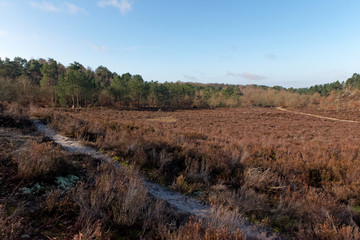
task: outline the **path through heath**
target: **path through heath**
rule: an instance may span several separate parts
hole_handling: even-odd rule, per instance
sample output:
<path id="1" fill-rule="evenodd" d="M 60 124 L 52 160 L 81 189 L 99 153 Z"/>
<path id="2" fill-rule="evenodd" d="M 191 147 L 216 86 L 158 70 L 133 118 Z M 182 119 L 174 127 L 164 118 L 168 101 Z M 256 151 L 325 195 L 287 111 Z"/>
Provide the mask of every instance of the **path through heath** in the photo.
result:
<path id="1" fill-rule="evenodd" d="M 304 115 L 318 118 L 330 120 L 342 122 L 356 123 L 360 123 L 360 121 L 350 120 L 339 119 L 335 118 L 329 117 L 313 114 L 301 112 L 294 111 L 290 110 L 280 107 L 276 107 L 276 109 L 287 112 L 291 113 Z"/>
<path id="2" fill-rule="evenodd" d="M 203 219 L 208 219 L 215 215 L 213 209 L 211 209 L 210 205 L 202 202 L 192 197 L 186 196 L 158 184 L 145 180 L 148 189 L 148 193 L 155 197 L 157 199 L 162 200 L 181 211 Z M 81 142 L 64 136 L 60 134 L 45 124 L 38 120 L 33 120 L 34 123 L 38 130 L 68 151 L 74 153 L 81 153 L 90 155 L 94 158 L 107 162 L 114 162 L 113 159 L 91 147 L 84 146 Z M 243 218 L 237 217 L 229 212 L 229 213 L 224 213 L 219 222 L 223 222 L 224 227 L 241 230 L 243 232 L 247 239 L 284 239 L 278 236 L 273 232 L 266 228 L 257 225 L 251 224 Z M 229 226 L 231 222 L 231 226 Z"/>

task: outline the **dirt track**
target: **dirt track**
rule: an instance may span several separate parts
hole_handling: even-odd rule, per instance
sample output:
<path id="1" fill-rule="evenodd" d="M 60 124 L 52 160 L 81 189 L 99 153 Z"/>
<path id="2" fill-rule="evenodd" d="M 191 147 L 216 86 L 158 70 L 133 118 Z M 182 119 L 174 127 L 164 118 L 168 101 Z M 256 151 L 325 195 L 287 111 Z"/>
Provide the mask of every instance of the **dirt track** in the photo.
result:
<path id="1" fill-rule="evenodd" d="M 211 219 L 214 213 L 209 205 L 189 196 L 185 196 L 168 188 L 162 186 L 158 184 L 146 181 L 149 193 L 156 198 L 164 201 L 183 212 L 188 213 L 197 217 L 205 219 Z M 95 158 L 100 159 L 103 161 L 114 162 L 111 158 L 93 148 L 84 146 L 80 142 L 58 134 L 51 128 L 37 120 L 33 121 L 38 130 L 48 137 L 52 138 L 57 143 L 70 152 L 88 154 Z M 235 222 L 237 223 L 232 226 L 223 226 L 226 227 L 231 227 L 242 231 L 247 239 L 284 239 L 278 236 L 273 232 L 261 226 L 250 224 L 244 219 L 237 217 Z M 227 219 L 231 218 L 231 213 L 224 213 L 222 217 L 221 217 L 225 225 Z"/>
<path id="2" fill-rule="evenodd" d="M 360 123 L 360 121 L 348 120 L 341 119 L 329 117 L 313 114 L 301 112 L 294 111 L 290 110 L 280 107 L 276 107 L 276 109 L 283 111 L 292 113 L 297 114 L 298 114 L 314 117 L 324 119 L 335 121 L 343 122 L 356 123 Z"/>

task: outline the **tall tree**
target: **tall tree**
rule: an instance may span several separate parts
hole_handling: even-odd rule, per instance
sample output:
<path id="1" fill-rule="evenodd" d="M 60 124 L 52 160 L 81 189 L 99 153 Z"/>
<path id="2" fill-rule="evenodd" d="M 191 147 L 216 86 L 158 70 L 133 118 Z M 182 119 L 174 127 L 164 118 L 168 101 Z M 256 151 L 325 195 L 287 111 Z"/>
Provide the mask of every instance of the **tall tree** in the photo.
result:
<path id="1" fill-rule="evenodd" d="M 113 77 L 113 75 L 111 71 L 105 67 L 103 66 L 99 66 L 95 71 L 96 78 L 97 78 L 100 83 L 103 88 L 104 86 L 104 88 L 109 86 Z"/>
<path id="2" fill-rule="evenodd" d="M 57 92 L 61 99 L 62 104 L 69 104 L 69 98 L 73 106 L 78 106 L 78 107 L 82 105 L 82 103 L 86 104 L 86 101 L 91 95 L 92 88 L 94 88 L 94 80 L 86 78 L 85 69 L 80 63 L 74 62 L 74 64 L 71 64 L 67 70 L 67 72 L 64 77 L 60 77 L 57 87 Z"/>
<path id="3" fill-rule="evenodd" d="M 58 63 L 54 60 L 49 58 L 48 62 L 43 65 L 42 66 L 40 70 L 43 77 L 40 81 L 40 87 L 46 98 L 50 98 L 51 103 L 54 107 L 55 106 L 57 101 L 57 95 L 55 87 L 56 87 L 58 79 Z"/>
<path id="4" fill-rule="evenodd" d="M 31 59 L 32 60 L 28 61 L 25 67 L 25 74 L 30 80 L 34 85 L 40 85 L 40 80 L 41 82 L 42 76 L 41 69 L 42 65 L 39 60 Z"/>
<path id="5" fill-rule="evenodd" d="M 137 107 L 140 107 L 141 99 L 145 97 L 146 97 L 147 92 L 146 90 L 146 86 L 141 76 L 139 75 L 136 75 L 132 76 L 129 82 L 130 97 L 132 101 L 137 103 Z"/>

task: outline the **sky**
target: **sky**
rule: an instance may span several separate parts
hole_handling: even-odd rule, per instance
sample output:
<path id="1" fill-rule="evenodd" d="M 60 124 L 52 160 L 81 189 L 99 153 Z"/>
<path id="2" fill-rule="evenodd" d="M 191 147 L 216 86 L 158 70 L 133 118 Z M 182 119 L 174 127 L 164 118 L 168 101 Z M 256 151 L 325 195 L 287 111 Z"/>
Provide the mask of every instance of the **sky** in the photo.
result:
<path id="1" fill-rule="evenodd" d="M 337 81 L 344 81 L 355 73 L 360 72 L 360 18 L 358 12 L 360 0 L 65 0 L 0 0 L 0 57 L 12 59 L 17 56 L 28 59 L 53 58 L 66 66 L 76 61 L 87 67 L 94 69 L 101 65 L 107 67 L 111 72 L 138 74 L 142 75 L 144 80 L 164 82 L 186 81 L 207 83 L 250 84 L 290 87 L 305 87 Z"/>

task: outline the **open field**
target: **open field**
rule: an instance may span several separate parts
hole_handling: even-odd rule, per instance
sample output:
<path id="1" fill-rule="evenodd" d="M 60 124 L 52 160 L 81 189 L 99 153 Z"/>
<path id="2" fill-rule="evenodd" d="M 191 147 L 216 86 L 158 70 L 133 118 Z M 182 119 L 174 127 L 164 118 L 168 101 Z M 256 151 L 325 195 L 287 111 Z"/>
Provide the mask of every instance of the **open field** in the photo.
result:
<path id="1" fill-rule="evenodd" d="M 360 134 L 359 123 L 341 122 L 286 112 L 273 108 L 246 108 L 206 110 L 189 110 L 169 112 L 153 111 L 125 111 L 102 108 L 76 110 L 60 109 L 53 111 L 39 109 L 35 115 L 49 121 L 51 125 L 66 135 L 84 140 L 89 144 L 109 153 L 115 160 L 124 165 L 133 164 L 139 166 L 141 171 L 152 180 L 171 187 L 178 191 L 198 197 L 215 205 L 225 207 L 248 217 L 251 221 L 260 222 L 286 235 L 299 238 L 340 239 L 359 239 L 358 226 L 360 222 L 360 159 L 358 145 Z M 355 120 L 357 116 L 350 116 Z"/>
<path id="2" fill-rule="evenodd" d="M 180 212 L 147 194 L 147 188 L 143 179 L 135 168 L 118 168 L 112 163 L 103 163 L 97 159 L 85 154 L 73 153 L 68 153 L 48 137 L 41 135 L 29 119 L 20 115 L 20 111 L 12 106 L 7 110 L 0 103 L 0 239 L 7 239 L 177 239 L 208 239 L 208 236 L 215 236 L 210 239 L 244 239 L 243 234 L 239 231 L 230 232 L 226 229 L 221 229 L 216 221 L 208 222 L 190 219 L 188 215 Z"/>

